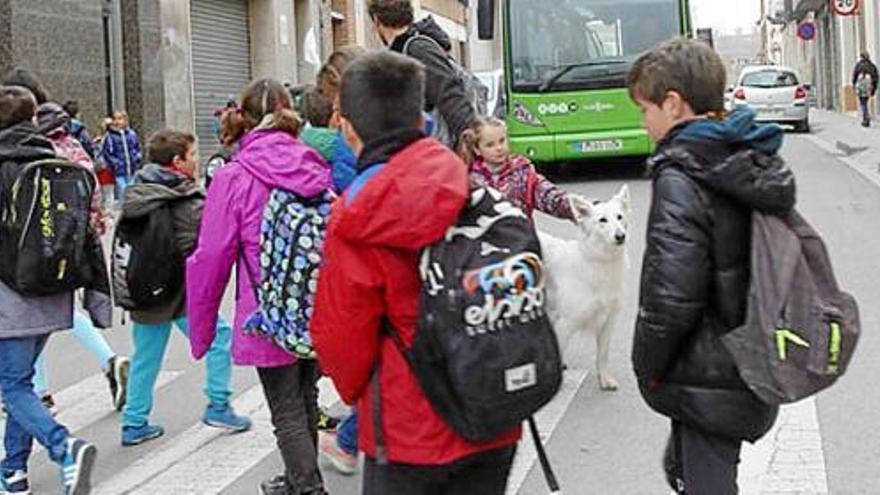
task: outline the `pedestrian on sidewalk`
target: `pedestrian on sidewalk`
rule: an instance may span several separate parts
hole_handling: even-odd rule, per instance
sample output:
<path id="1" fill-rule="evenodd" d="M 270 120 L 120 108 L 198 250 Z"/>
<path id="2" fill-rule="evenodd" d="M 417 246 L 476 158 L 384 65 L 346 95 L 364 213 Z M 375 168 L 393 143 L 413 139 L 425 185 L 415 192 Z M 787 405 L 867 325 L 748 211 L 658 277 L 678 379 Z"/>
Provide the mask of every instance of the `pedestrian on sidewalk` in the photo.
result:
<path id="1" fill-rule="evenodd" d="M 129 359 L 113 351 L 101 332 L 92 325 L 90 319 L 80 311 L 76 311 L 74 318 L 73 335 L 80 344 L 86 347 L 94 357 L 108 381 L 113 406 L 117 411 L 121 411 L 125 402 L 129 368 Z M 39 106 L 37 113 L 37 124 L 40 132 L 50 140 L 58 156 L 94 172 L 94 164 L 91 158 L 69 131 L 70 117 L 58 103 L 48 102 Z M 45 353 L 41 353 L 37 363 L 35 382 L 36 389 L 49 409 L 54 412 L 55 406 L 53 398 L 48 392 L 49 388 L 45 360 Z M 107 229 L 107 216 L 101 200 L 101 192 L 96 186 L 92 200 L 92 226 L 99 236 L 104 235 Z"/>
<path id="2" fill-rule="evenodd" d="M 133 180 L 135 174 L 141 166 L 142 156 L 138 134 L 130 128 L 128 114 L 124 111 L 119 110 L 114 112 L 112 116 L 112 124 L 105 135 L 102 150 L 102 156 L 107 166 L 112 169 L 115 177 L 115 186 L 114 193 L 117 204 L 121 204 L 125 189 Z"/>
<path id="3" fill-rule="evenodd" d="M 860 104 L 860 109 L 862 116 L 862 125 L 865 127 L 870 127 L 871 121 L 870 100 L 875 96 L 880 79 L 878 79 L 878 70 L 876 66 L 872 61 L 868 52 L 862 52 L 860 56 L 860 60 L 856 65 L 853 72 L 853 84 L 856 89 Z"/>
<path id="4" fill-rule="evenodd" d="M 177 252 L 185 257 L 194 250 L 204 203 L 204 190 L 196 182 L 195 137 L 188 133 L 166 129 L 156 132 L 150 139 L 148 145 L 148 164 L 135 174 L 134 181 L 125 194 L 118 229 L 129 219 L 138 219 L 154 213 L 161 207 L 169 206 Z M 132 358 L 127 401 L 122 416 L 122 446 L 133 446 L 163 436 L 164 428 L 148 423 L 153 401 L 153 392 L 173 325 L 189 338 L 189 328 L 186 313 L 186 292 L 182 286 L 178 293 L 159 306 L 132 311 L 132 336 L 134 351 Z M 207 354 L 205 392 L 209 402 L 205 409 L 202 420 L 206 425 L 242 433 L 251 427 L 251 419 L 236 414 L 230 403 L 231 389 L 231 329 L 228 323 L 215 312 L 215 328 L 205 348 Z M 183 265 L 171 268 L 185 270 Z"/>
<path id="5" fill-rule="evenodd" d="M 20 295 L 4 281 L 0 281 L 0 390 L 7 415 L 4 435 L 5 457 L 0 464 L 0 494 L 30 494 L 27 471 L 34 438 L 45 447 L 49 457 L 61 467 L 62 493 L 66 495 L 84 495 L 89 492 L 91 473 L 98 450 L 93 445 L 72 436 L 66 427 L 56 422 L 34 391 L 34 371 L 35 361 L 44 348 L 51 334 L 73 326 L 74 292 L 70 291 L 40 296 Z M 41 160 L 51 160 L 57 158 L 52 143 L 41 134 L 33 122 L 37 106 L 36 99 L 30 91 L 22 87 L 0 86 L 0 196 L 9 196 L 17 177 L 29 165 Z M 86 292 L 86 309 L 96 325 L 105 329 L 111 325 L 109 290 L 105 281 L 96 281 Z M 18 249 L 3 241 L 10 239 L 10 226 L 4 221 L 0 228 L 0 251 L 8 253 L 7 249 Z M 79 254 L 98 266 L 103 266 L 105 259 L 98 259 L 99 250 L 90 249 Z M 6 254 L 0 262 L 8 262 Z"/>
<path id="6" fill-rule="evenodd" d="M 343 75 L 340 115 L 344 134 L 358 156 L 356 179 L 334 206 L 327 236 L 311 332 L 324 371 L 331 377 L 345 403 L 358 405 L 358 446 L 367 455 L 362 482 L 364 494 L 503 495 L 520 432 L 519 428 L 484 443 L 471 442 L 459 436 L 435 411 L 392 338 L 383 338 L 382 325 L 391 324 L 408 347 L 415 338 L 420 284 L 418 269 L 419 251 L 438 240 L 456 220 L 469 194 L 466 165 L 450 150 L 422 132 L 422 107 L 426 70 L 414 60 L 386 51 L 369 54 L 355 60 Z M 378 366 L 379 386 L 369 385 Z"/>
<path id="7" fill-rule="evenodd" d="M 245 332 L 244 323 L 259 309 L 254 281 L 260 279 L 261 227 L 268 201 L 273 190 L 289 191 L 303 198 L 313 198 L 331 189 L 330 168 L 317 152 L 306 146 L 298 138 L 301 122 L 292 109 L 290 94 L 281 83 L 269 78 L 251 82 L 240 94 L 232 128 L 232 137 L 238 144 L 238 151 L 229 163 L 215 175 L 205 204 L 204 219 L 196 250 L 187 262 L 188 313 L 190 317 L 192 354 L 198 359 L 203 356 L 215 337 L 217 313 L 227 287 L 232 267 L 236 265 L 237 295 L 232 350 L 235 364 L 256 367 L 269 408 L 277 442 L 285 467 L 285 475 L 262 483 L 262 494 L 321 495 L 325 493 L 317 459 L 317 385 L 318 367 L 315 359 L 299 359 L 274 342 L 255 332 Z"/>
<path id="8" fill-rule="evenodd" d="M 113 206 L 115 194 L 115 176 L 112 168 L 104 157 L 104 151 L 107 141 L 107 137 L 113 121 L 111 117 L 105 117 L 102 121 L 100 130 L 100 134 L 96 136 L 94 140 L 96 152 L 95 165 L 96 172 L 101 189 L 102 203 L 105 209 L 109 209 Z"/>
<path id="9" fill-rule="evenodd" d="M 648 161 L 653 196 L 650 208 L 632 360 L 642 397 L 655 411 L 671 419 L 672 431 L 666 449 L 664 465 L 669 483 L 677 493 L 725 495 L 737 494 L 737 468 L 742 440 L 755 442 L 772 427 L 778 408 L 764 403 L 743 383 L 733 358 L 720 340 L 723 335 L 744 323 L 748 293 L 752 210 L 785 214 L 795 203 L 794 177 L 778 155 L 784 134 L 777 125 L 758 125 L 751 110 L 739 110 L 724 118 L 723 97 L 726 79 L 724 64 L 712 49 L 700 41 L 680 39 L 665 43 L 636 60 L 628 77 L 629 94 L 644 114 L 645 127 L 658 146 Z"/>
<path id="10" fill-rule="evenodd" d="M 410 0 L 369 0 L 368 12 L 379 38 L 390 50 L 412 57 L 425 65 L 425 80 L 424 111 L 432 114 L 435 123 L 446 135 L 435 134 L 451 149 L 458 150 L 462 134 L 475 122 L 477 115 L 473 105 L 467 96 L 467 89 L 455 66 L 454 62 L 434 38 L 420 33 L 414 25 L 414 11 Z"/>

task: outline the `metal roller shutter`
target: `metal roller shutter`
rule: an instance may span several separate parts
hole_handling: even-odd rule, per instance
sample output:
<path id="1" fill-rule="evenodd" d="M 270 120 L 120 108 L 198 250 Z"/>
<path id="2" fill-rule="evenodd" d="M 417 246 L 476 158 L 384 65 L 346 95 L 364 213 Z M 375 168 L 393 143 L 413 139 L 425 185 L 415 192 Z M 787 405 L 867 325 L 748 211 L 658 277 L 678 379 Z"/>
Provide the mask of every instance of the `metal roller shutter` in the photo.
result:
<path id="1" fill-rule="evenodd" d="M 247 0 L 191 0 L 192 53 L 196 131 L 198 137 L 200 161 L 205 161 L 218 149 L 219 144 L 212 128 L 213 112 L 237 94 L 251 79 L 249 26 Z"/>

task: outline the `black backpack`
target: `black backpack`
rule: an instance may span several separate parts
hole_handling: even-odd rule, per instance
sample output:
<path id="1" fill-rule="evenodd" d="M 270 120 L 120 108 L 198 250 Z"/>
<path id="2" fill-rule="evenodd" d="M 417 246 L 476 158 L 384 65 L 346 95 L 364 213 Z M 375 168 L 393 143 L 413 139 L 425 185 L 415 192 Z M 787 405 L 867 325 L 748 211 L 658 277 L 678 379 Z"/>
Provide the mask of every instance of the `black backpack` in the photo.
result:
<path id="1" fill-rule="evenodd" d="M 419 323 L 413 346 L 404 349 L 395 331 L 388 328 L 407 360 L 434 409 L 462 437 L 475 442 L 489 441 L 515 428 L 553 398 L 562 383 L 562 364 L 557 339 L 546 313 L 545 278 L 539 241 L 533 226 L 525 214 L 492 189 L 478 188 L 473 191 L 457 222 L 440 242 L 424 250 L 419 267 L 422 280 Z"/>
<path id="2" fill-rule="evenodd" d="M 147 310 L 158 306 L 167 302 L 176 296 L 184 283 L 184 258 L 177 248 L 172 213 L 173 202 L 166 202 L 144 215 L 137 217 L 121 217 L 115 231 L 112 246 L 112 273 L 115 305 L 128 310 Z"/>
<path id="3" fill-rule="evenodd" d="M 0 276 L 5 284 L 17 292 L 27 296 L 41 296 L 67 292 L 91 285 L 101 276 L 91 258 L 96 246 L 96 234 L 90 223 L 91 204 L 96 181 L 92 172 L 80 165 L 61 159 L 46 159 L 24 165 L 6 164 L 2 166 L 22 166 L 12 184 L 0 184 Z"/>
<path id="4" fill-rule="evenodd" d="M 840 289 L 835 278 L 827 250 L 820 236 L 795 210 L 784 216 L 767 215 L 756 212 L 752 213 L 751 275 L 746 320 L 742 326 L 726 334 L 722 340 L 735 359 L 742 379 L 761 400 L 769 404 L 780 404 L 798 401 L 831 386 L 847 369 L 860 336 L 860 324 L 857 303 L 853 297 Z"/>

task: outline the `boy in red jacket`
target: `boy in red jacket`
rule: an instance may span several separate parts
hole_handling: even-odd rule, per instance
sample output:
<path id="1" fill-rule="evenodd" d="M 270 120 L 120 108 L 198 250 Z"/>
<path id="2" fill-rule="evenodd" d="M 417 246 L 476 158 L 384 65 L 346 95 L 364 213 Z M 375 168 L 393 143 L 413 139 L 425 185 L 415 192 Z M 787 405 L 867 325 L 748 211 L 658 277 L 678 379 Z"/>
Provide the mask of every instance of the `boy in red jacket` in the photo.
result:
<path id="1" fill-rule="evenodd" d="M 383 323 L 393 325 L 406 347 L 412 345 L 417 329 L 420 281 L 417 264 L 420 250 L 438 241 L 455 221 L 468 196 L 468 171 L 463 161 L 437 141 L 425 137 L 421 130 L 425 72 L 420 63 L 388 51 L 359 57 L 345 72 L 340 96 L 342 130 L 358 157 L 356 179 L 336 204 L 329 225 L 311 333 L 323 369 L 330 375 L 345 402 L 357 405 L 359 413 L 359 446 L 366 454 L 362 494 L 456 494 L 503 495 L 520 429 L 485 443 L 472 443 L 457 435 L 434 410 L 395 343 L 381 331 Z M 374 387 L 370 384 L 374 369 L 378 369 L 381 432 L 374 430 Z M 377 443 L 384 445 L 388 463 L 381 463 Z"/>

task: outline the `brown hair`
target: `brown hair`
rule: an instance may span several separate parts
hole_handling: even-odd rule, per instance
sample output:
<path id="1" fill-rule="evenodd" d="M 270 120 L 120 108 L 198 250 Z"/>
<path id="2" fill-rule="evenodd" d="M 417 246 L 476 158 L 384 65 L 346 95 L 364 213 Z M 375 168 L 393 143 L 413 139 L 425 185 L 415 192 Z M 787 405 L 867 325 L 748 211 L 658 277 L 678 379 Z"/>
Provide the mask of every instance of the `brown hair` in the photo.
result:
<path id="1" fill-rule="evenodd" d="M 319 91 L 323 95 L 331 102 L 336 98 L 341 87 L 342 77 L 348 66 L 358 57 L 366 53 L 365 49 L 359 46 L 352 45 L 338 49 L 329 56 L 327 62 L 322 66 L 317 75 L 316 84 Z"/>
<path id="2" fill-rule="evenodd" d="M 368 7 L 368 15 L 376 20 L 384 26 L 391 28 L 399 28 L 406 27 L 412 24 L 414 20 L 414 11 L 410 0 L 370 0 Z"/>
<path id="3" fill-rule="evenodd" d="M 221 126 L 225 122 L 230 143 L 238 142 L 244 134 L 257 127 L 267 115 L 273 115 L 276 129 L 286 132 L 297 138 L 301 125 L 301 119 L 294 110 L 289 92 L 282 84 L 275 80 L 267 78 L 253 81 L 242 90 L 238 99 L 239 106 L 233 111 L 227 112 L 221 120 Z"/>
<path id="4" fill-rule="evenodd" d="M 154 133 L 148 140 L 148 146 L 147 157 L 149 161 L 164 166 L 170 165 L 175 157 L 184 157 L 188 151 L 195 143 L 195 138 L 191 133 L 178 131 L 171 129 L 163 129 Z"/>
<path id="5" fill-rule="evenodd" d="M 14 86 L 0 86 L 0 129 L 4 129 L 19 123 L 30 120 L 34 117 L 37 107 L 36 99 L 31 91 L 24 87 Z"/>
<path id="6" fill-rule="evenodd" d="M 642 55 L 634 62 L 627 79 L 627 84 L 631 100 L 642 99 L 661 106 L 669 92 L 677 92 L 696 114 L 721 113 L 724 109 L 724 92 L 726 81 L 726 70 L 723 62 L 717 53 L 708 45 L 701 41 L 678 38 L 666 42 L 654 49 Z"/>
<path id="7" fill-rule="evenodd" d="M 478 117 L 471 126 L 462 133 L 460 146 L 458 152 L 464 162 L 469 164 L 476 160 L 477 156 L 476 149 L 481 139 L 483 130 L 488 127 L 504 128 L 506 130 L 507 126 L 504 121 L 495 117 L 490 116 L 488 117 Z"/>
<path id="8" fill-rule="evenodd" d="M 333 103 L 314 86 L 309 86 L 303 94 L 305 117 L 312 126 L 325 128 L 329 126 L 333 111 Z"/>

